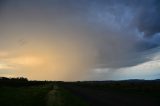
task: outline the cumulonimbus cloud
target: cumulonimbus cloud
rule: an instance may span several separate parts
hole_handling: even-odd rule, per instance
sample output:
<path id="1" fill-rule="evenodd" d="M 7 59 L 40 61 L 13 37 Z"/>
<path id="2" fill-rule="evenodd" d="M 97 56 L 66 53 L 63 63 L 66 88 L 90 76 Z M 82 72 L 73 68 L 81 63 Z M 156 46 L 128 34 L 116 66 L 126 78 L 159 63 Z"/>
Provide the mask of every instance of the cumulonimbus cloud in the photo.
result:
<path id="1" fill-rule="evenodd" d="M 147 62 L 151 61 L 153 59 L 148 57 L 152 52 L 148 53 L 148 51 L 159 47 L 160 31 L 160 25 L 159 21 L 160 17 L 160 2 L 157 0 L 114 0 L 53 0 L 33 0 L 24 0 L 26 1 L 18 0 L 14 1 L 10 0 L 5 0 L 0 3 L 0 20 L 1 24 L 0 35 L 0 49 L 9 49 L 8 52 L 12 48 L 24 48 L 29 45 L 33 47 L 38 40 L 43 47 L 46 43 L 49 48 L 50 49 L 54 49 L 60 47 L 66 46 L 63 51 L 68 53 L 66 45 L 71 45 L 75 48 L 71 48 L 69 54 L 70 58 L 74 53 L 73 57 L 76 57 L 75 52 L 79 56 L 81 61 L 80 63 L 90 62 L 93 64 L 87 67 L 100 69 L 105 68 L 115 69 L 134 66 Z M 59 43 L 55 43 L 57 39 Z M 60 42 L 65 42 L 64 45 Z M 94 61 L 93 63 L 90 61 Z"/>

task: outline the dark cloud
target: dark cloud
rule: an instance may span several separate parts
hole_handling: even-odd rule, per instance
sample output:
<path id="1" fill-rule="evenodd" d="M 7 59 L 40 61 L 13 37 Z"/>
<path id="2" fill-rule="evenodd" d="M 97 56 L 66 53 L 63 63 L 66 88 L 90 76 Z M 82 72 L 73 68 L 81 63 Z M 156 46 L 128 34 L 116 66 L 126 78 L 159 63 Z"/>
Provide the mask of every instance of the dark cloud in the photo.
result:
<path id="1" fill-rule="evenodd" d="M 157 0 L 140 0 L 142 1 L 134 0 L 122 0 L 118 1 L 114 0 L 115 1 L 106 1 L 103 5 L 104 7 L 98 7 L 98 9 L 102 8 L 101 9 L 101 12 L 99 11 L 99 15 L 102 12 L 109 13 L 109 15 L 104 15 L 104 18 L 102 14 L 102 16 L 106 22 L 104 20 L 103 23 L 108 25 L 104 28 L 106 28 L 106 32 L 103 36 L 111 36 L 106 39 L 107 44 L 106 42 L 105 46 L 101 44 L 101 47 L 104 47 L 101 52 L 100 55 L 100 61 L 102 62 L 102 66 L 106 67 L 115 68 L 134 66 L 138 64 L 150 61 L 150 58 L 147 58 L 147 56 L 143 54 L 151 49 L 155 48 L 159 46 L 160 36 L 159 31 L 160 33 L 160 25 L 159 21 L 160 17 L 160 2 Z M 114 22 L 113 23 L 107 22 L 107 18 L 111 16 L 110 15 L 112 15 L 111 19 L 116 19 L 114 20 L 110 20 Z M 114 33 L 117 32 L 117 29 L 119 33 L 115 34 L 117 39 L 115 40 L 112 39 L 114 35 Z M 111 50 L 107 48 L 108 44 L 111 44 L 108 42 L 113 42 L 110 46 Z M 115 28 L 120 25 L 120 28 Z M 135 29 L 137 29 L 137 33 L 136 34 Z M 109 30 L 111 33 L 108 34 Z M 113 25 L 114 27 L 112 30 Z"/>
<path id="2" fill-rule="evenodd" d="M 30 26 L 32 27 L 38 23 L 44 23 L 48 25 L 50 30 L 62 32 L 65 30 L 70 30 L 67 32 L 74 32 L 73 36 L 78 36 L 84 39 L 90 39 L 95 49 L 96 53 L 95 57 L 97 61 L 97 66 L 103 68 L 117 68 L 133 66 L 151 60 L 143 56 L 144 52 L 159 46 L 160 36 L 159 38 L 160 24 L 159 20 L 160 18 L 160 2 L 157 0 L 45 0 L 47 1 L 41 0 L 25 0 L 27 1 L 18 0 L 16 1 L 8 0 L 8 6 L 5 7 L 3 13 L 4 20 L 3 21 L 4 24 L 9 24 L 9 27 L 14 27 L 14 24 L 20 23 L 20 27 Z M 25 39 L 19 42 L 23 45 L 25 43 Z M 52 35 L 52 39 L 58 35 Z M 65 34 L 61 34 L 60 36 L 65 36 Z M 31 37 L 29 34 L 27 37 Z M 69 36 L 66 34 L 67 38 Z"/>
<path id="3" fill-rule="evenodd" d="M 139 14 L 139 16 L 137 20 L 139 30 L 145 33 L 143 34 L 148 37 L 154 36 L 155 34 L 160 32 L 160 21 L 159 23 L 160 15 L 160 4 L 159 0 L 153 0 L 151 3 L 151 0 L 150 1 L 150 2 L 147 1 L 146 5 L 140 7 Z"/>

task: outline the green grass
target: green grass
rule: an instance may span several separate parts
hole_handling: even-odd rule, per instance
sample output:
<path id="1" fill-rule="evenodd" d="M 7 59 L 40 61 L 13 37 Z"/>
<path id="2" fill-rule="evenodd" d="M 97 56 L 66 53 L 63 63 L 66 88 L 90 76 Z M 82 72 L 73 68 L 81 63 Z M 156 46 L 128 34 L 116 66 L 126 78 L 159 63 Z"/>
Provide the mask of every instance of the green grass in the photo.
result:
<path id="1" fill-rule="evenodd" d="M 19 88 L 13 87 L 4 87 L 0 88 L 0 106 L 45 106 L 46 102 L 46 98 L 45 98 L 47 93 L 48 93 L 51 88 L 48 84 L 47 86 L 42 86 L 26 87 L 17 87 Z"/>

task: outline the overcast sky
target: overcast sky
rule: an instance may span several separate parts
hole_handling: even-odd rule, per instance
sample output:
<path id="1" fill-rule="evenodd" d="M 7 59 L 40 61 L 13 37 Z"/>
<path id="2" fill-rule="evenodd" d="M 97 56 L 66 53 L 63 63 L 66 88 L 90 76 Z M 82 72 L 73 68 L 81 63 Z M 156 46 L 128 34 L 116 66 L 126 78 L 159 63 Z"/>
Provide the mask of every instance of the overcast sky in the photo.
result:
<path id="1" fill-rule="evenodd" d="M 22 76 L 30 79 L 45 80 L 111 80 L 134 79 L 155 79 L 160 78 L 160 1 L 158 0 L 0 0 L 0 76 L 13 77 L 18 77 Z"/>

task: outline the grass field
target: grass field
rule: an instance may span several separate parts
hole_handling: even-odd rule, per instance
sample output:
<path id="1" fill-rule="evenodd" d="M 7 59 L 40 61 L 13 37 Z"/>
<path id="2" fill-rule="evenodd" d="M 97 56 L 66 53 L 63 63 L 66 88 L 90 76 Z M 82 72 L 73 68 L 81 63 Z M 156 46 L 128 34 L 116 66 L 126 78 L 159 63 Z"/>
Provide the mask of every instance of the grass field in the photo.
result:
<path id="1" fill-rule="evenodd" d="M 33 86 L 31 87 L 1 87 L 0 90 L 0 105 L 3 106 L 37 106 L 35 105 L 40 106 L 45 106 L 46 101 L 45 100 L 45 96 L 49 91 L 52 88 L 49 86 Z"/>
<path id="2" fill-rule="evenodd" d="M 32 81 L 22 82 L 8 82 L 4 81 L 0 83 L 0 106 L 116 106 L 120 104 L 120 105 L 131 106 L 160 106 L 160 83 L 159 79 L 154 81 L 98 81 L 92 82 L 94 81 L 74 82 L 56 82 L 52 81 L 48 82 L 44 81 L 38 81 L 34 82 Z"/>
<path id="3" fill-rule="evenodd" d="M 0 106 L 87 106 L 87 103 L 86 103 L 78 97 L 74 95 L 68 91 L 62 88 L 59 88 L 53 89 L 52 85 L 48 84 L 50 85 L 37 86 L 21 87 L 0 87 Z"/>
<path id="4" fill-rule="evenodd" d="M 81 97 L 85 100 L 87 101 L 90 106 L 116 106 L 120 105 L 125 106 L 160 106 L 160 85 L 159 81 L 110 81 L 96 81 L 94 82 L 79 82 L 63 83 L 61 86 L 65 88 L 67 90 L 71 92 L 71 93 Z"/>

